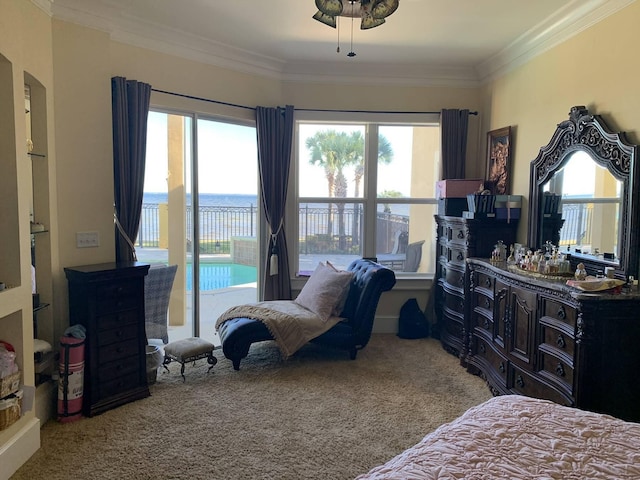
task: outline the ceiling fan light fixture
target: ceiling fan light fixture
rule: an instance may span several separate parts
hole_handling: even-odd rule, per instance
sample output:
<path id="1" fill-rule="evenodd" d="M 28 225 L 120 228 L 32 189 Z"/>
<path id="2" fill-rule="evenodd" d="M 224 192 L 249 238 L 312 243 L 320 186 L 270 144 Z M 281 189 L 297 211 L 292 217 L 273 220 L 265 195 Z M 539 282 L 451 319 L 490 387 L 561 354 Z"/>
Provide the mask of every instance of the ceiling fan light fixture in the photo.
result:
<path id="1" fill-rule="evenodd" d="M 315 0 L 315 4 L 318 10 L 312 18 L 330 27 L 337 28 L 337 17 L 347 17 L 352 19 L 351 32 L 351 44 L 353 44 L 353 19 L 360 17 L 361 21 L 360 30 L 367 30 L 381 25 L 385 23 L 385 19 L 396 11 L 399 5 L 399 0 Z M 352 48 L 347 56 L 352 57 L 356 55 Z M 338 45 L 337 52 L 340 52 L 339 43 L 339 27 L 338 29 Z"/>

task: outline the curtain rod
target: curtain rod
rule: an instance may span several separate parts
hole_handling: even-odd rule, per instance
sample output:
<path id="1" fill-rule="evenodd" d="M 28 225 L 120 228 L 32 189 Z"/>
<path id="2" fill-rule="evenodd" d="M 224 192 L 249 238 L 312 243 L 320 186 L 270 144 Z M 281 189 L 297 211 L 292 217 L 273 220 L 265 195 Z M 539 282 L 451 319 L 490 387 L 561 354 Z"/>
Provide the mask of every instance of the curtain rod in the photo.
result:
<path id="1" fill-rule="evenodd" d="M 349 110 L 327 109 L 309 109 L 295 108 L 293 110 L 311 112 L 322 112 L 345 113 L 364 113 L 387 114 L 440 114 L 440 111 L 387 111 L 365 110 Z M 251 110 L 256 110 L 256 108 L 242 105 L 215 100 L 184 94 L 151 88 L 152 91 L 164 94 L 177 96 L 185 98 L 219 104 L 236 108 L 239 108 Z M 478 111 L 470 111 L 468 115 L 478 115 Z"/>

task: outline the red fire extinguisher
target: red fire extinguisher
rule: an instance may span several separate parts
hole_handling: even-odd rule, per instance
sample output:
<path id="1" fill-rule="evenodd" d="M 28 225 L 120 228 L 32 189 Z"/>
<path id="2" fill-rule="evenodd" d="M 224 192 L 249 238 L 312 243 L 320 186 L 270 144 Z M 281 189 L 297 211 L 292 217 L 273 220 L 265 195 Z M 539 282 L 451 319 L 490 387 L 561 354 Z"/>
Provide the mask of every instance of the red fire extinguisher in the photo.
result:
<path id="1" fill-rule="evenodd" d="M 82 415 L 84 372 L 84 362 L 85 338 L 77 338 L 69 336 L 62 336 L 60 340 L 59 380 L 58 385 L 58 420 L 61 422 L 69 422 L 79 419 Z"/>

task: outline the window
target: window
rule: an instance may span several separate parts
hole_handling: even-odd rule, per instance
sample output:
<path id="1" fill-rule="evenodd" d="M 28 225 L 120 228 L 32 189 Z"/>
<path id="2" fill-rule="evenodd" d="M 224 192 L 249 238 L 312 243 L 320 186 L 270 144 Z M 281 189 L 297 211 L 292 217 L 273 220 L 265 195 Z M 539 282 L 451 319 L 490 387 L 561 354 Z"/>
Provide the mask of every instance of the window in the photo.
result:
<path id="1" fill-rule="evenodd" d="M 435 183 L 439 178 L 439 157 L 440 133 L 438 117 L 421 115 L 421 121 L 411 119 L 342 120 L 333 121 L 324 119 L 302 118 L 298 115 L 296 128 L 298 239 L 298 272 L 305 273 L 313 271 L 319 261 L 328 260 L 337 267 L 346 268 L 352 260 L 362 257 L 374 257 L 397 272 L 425 273 L 434 271 L 434 254 L 435 226 L 433 216 L 436 212 Z"/>

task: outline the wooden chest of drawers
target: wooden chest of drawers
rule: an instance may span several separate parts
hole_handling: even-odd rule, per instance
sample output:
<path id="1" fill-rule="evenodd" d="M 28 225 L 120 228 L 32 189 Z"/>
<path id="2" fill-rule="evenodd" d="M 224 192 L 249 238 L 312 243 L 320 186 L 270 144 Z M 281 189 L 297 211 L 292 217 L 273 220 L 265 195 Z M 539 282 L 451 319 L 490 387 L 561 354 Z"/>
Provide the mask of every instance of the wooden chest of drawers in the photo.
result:
<path id="1" fill-rule="evenodd" d="M 87 336 L 85 355 L 85 377 L 83 397 L 83 413 L 88 417 L 131 401 L 149 396 L 146 372 L 146 340 L 144 318 L 144 278 L 149 268 L 148 264 L 132 263 L 108 263 L 69 268 L 65 268 L 69 286 L 69 311 L 71 324 L 81 324 L 85 327 Z"/>
<path id="2" fill-rule="evenodd" d="M 501 240 L 508 245 L 515 242 L 518 221 L 507 222 L 493 219 L 483 220 L 436 215 L 437 233 L 436 297 L 436 311 L 438 318 L 434 336 L 439 337 L 444 348 L 464 360 L 465 340 L 465 297 L 464 292 L 465 270 L 465 260 L 469 257 L 489 257 L 497 241 Z"/>
<path id="3" fill-rule="evenodd" d="M 566 405 L 609 414 L 628 420 L 640 421 L 640 383 L 636 380 L 640 370 L 640 358 L 636 352 L 640 337 L 640 323 L 637 312 L 640 307 L 640 292 L 629 292 L 616 295 L 581 293 L 565 285 L 565 281 L 548 281 L 509 271 L 506 265 L 494 265 L 479 259 L 468 259 L 465 293 L 468 298 L 465 329 L 468 333 L 468 350 L 465 360 L 469 371 L 483 376 L 495 394 L 518 394 L 547 399 Z"/>

